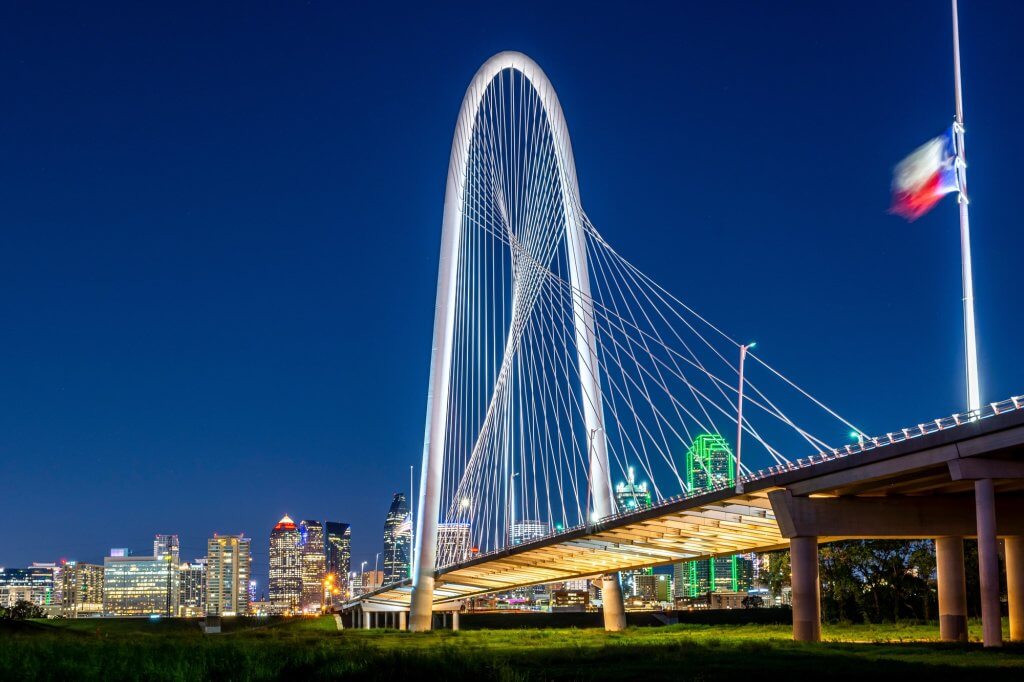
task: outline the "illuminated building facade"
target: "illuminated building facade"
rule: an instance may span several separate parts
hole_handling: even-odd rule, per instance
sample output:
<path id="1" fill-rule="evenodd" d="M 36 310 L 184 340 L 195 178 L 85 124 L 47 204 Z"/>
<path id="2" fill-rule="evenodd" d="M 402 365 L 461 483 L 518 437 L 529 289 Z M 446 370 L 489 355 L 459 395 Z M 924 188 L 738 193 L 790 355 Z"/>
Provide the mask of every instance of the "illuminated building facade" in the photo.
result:
<path id="1" fill-rule="evenodd" d="M 179 569 L 179 614 L 184 617 L 200 617 L 206 614 L 205 608 L 207 573 L 207 558 L 200 558 L 192 563 L 181 563 Z"/>
<path id="2" fill-rule="evenodd" d="M 550 533 L 550 527 L 548 523 L 534 520 L 525 520 L 518 522 L 514 522 L 511 527 L 510 540 L 512 545 L 520 545 L 538 539 L 545 537 Z"/>
<path id="3" fill-rule="evenodd" d="M 550 604 L 552 612 L 583 612 L 588 609 L 590 602 L 590 595 L 588 590 L 568 589 L 556 589 L 551 591 Z"/>
<path id="4" fill-rule="evenodd" d="M 316 613 L 322 610 L 324 597 L 324 586 L 326 558 L 324 540 L 324 528 L 321 522 L 313 520 L 302 520 L 299 525 L 299 539 L 302 587 L 300 605 L 301 610 L 305 613 Z"/>
<path id="5" fill-rule="evenodd" d="M 324 525 L 324 542 L 326 562 L 326 579 L 330 580 L 330 589 L 324 591 L 331 596 L 331 601 L 338 601 L 346 599 L 350 596 L 349 574 L 351 562 L 351 526 L 345 523 L 327 521 Z"/>
<path id="6" fill-rule="evenodd" d="M 300 534 L 298 528 L 289 516 L 285 515 L 273 528 L 270 535 L 269 570 L 268 596 L 272 612 L 279 614 L 295 613 L 299 611 L 302 593 L 302 572 L 300 543 Z"/>
<path id="7" fill-rule="evenodd" d="M 752 554 L 717 557 L 704 560 L 686 562 L 676 565 L 674 575 L 677 596 L 693 598 L 713 592 L 742 592 L 751 588 L 753 580 L 753 567 Z M 686 455 L 686 480 L 689 491 L 694 494 L 721 487 L 735 485 L 735 462 L 731 448 L 721 435 L 705 433 L 697 436 Z"/>
<path id="8" fill-rule="evenodd" d="M 408 504 L 404 493 L 395 493 L 386 517 L 384 527 L 384 553 L 383 562 L 384 584 L 389 584 L 402 581 L 410 576 L 410 553 L 412 538 L 412 523 Z"/>
<path id="9" fill-rule="evenodd" d="M 437 553 L 437 565 L 442 567 L 462 562 L 470 558 L 471 550 L 470 523 L 438 523 Z"/>
<path id="10" fill-rule="evenodd" d="M 156 534 L 154 541 L 154 546 L 153 555 L 159 558 L 167 557 L 171 557 L 171 561 L 178 565 L 179 561 L 180 549 L 178 536 L 173 534 Z"/>
<path id="11" fill-rule="evenodd" d="M 686 453 L 686 478 L 687 488 L 690 493 L 697 493 L 723 486 L 735 486 L 735 464 L 732 452 L 725 439 L 717 434 L 706 433 L 698 435 Z"/>
<path id="12" fill-rule="evenodd" d="M 207 551 L 207 570 L 206 615 L 225 616 L 243 615 L 248 613 L 249 592 L 248 590 L 251 573 L 251 559 L 250 540 L 241 535 L 216 535 L 208 540 Z"/>
<path id="13" fill-rule="evenodd" d="M 36 605 L 45 608 L 60 605 L 55 599 L 55 592 L 54 569 L 49 566 L 34 566 L 27 568 L 0 568 L 0 606 L 9 607 L 22 600 L 31 602 Z"/>
<path id="14" fill-rule="evenodd" d="M 164 557 L 148 556 L 112 556 L 104 558 L 103 585 L 103 613 L 112 616 L 144 616 L 148 615 L 169 616 L 177 615 L 178 587 L 178 566 L 169 555 Z"/>
<path id="15" fill-rule="evenodd" d="M 614 490 L 617 512 L 622 513 L 638 510 L 652 506 L 652 498 L 647 482 L 637 483 L 635 479 L 635 472 L 633 467 L 629 467 L 627 471 L 627 480 L 616 485 Z M 620 579 L 624 597 L 638 599 L 647 600 L 641 589 L 642 579 L 653 576 L 653 569 L 648 568 L 642 569 L 620 571 Z"/>
<path id="16" fill-rule="evenodd" d="M 634 468 L 629 466 L 627 473 L 627 481 L 618 483 L 615 488 L 615 496 L 616 506 L 619 513 L 627 512 L 652 506 L 652 497 L 646 482 L 636 483 Z"/>
<path id="17" fill-rule="evenodd" d="M 70 561 L 64 565 L 61 572 L 62 592 L 61 614 L 68 618 L 77 618 L 85 616 L 97 616 L 102 614 L 103 608 L 104 566 Z"/>

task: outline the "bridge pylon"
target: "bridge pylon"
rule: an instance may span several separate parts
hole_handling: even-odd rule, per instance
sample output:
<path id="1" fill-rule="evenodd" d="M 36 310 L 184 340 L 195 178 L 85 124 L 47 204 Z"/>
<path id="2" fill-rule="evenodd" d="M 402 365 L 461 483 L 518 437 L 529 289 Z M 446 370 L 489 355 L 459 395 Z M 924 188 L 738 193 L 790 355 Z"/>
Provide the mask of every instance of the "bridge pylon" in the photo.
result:
<path id="1" fill-rule="evenodd" d="M 410 616 L 410 631 L 425 631 L 431 628 L 437 558 L 437 543 L 452 377 L 453 355 L 461 247 L 467 214 L 466 180 L 470 172 L 471 141 L 485 95 L 506 71 L 517 71 L 533 90 L 545 113 L 544 120 L 552 140 L 570 281 L 573 290 L 572 313 L 583 419 L 589 438 L 589 489 L 592 506 L 583 512 L 598 519 L 612 515 L 615 510 L 608 459 L 594 317 L 584 226 L 574 159 L 565 118 L 553 86 L 539 66 L 526 55 L 516 52 L 502 52 L 489 59 L 477 72 L 464 97 L 455 130 L 446 185 L 426 421 Z M 625 626 L 624 607 L 617 573 L 603 578 L 604 619 L 607 630 L 620 630 Z M 517 237 L 509 232 L 509 242 Z"/>

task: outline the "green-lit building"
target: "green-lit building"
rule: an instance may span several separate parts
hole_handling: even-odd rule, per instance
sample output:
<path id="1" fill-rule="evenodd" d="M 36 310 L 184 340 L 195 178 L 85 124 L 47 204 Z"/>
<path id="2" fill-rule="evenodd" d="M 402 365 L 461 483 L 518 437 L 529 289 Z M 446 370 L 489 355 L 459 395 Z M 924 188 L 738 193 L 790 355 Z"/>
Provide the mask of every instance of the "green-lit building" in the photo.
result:
<path id="1" fill-rule="evenodd" d="M 675 592 L 677 597 L 697 597 L 712 592 L 749 590 L 753 580 L 753 562 L 749 556 L 735 555 L 687 562 L 676 564 L 674 574 Z M 686 480 L 689 492 L 694 494 L 721 486 L 731 486 L 735 484 L 735 461 L 728 443 L 721 435 L 705 433 L 697 436 L 686 454 Z"/>

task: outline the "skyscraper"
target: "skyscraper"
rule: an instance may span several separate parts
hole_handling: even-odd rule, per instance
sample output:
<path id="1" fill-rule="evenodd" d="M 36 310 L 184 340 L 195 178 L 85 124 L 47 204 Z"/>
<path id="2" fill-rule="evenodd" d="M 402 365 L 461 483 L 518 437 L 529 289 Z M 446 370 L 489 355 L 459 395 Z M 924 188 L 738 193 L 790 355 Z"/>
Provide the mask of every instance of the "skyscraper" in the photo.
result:
<path id="1" fill-rule="evenodd" d="M 636 483 L 634 467 L 629 467 L 627 471 L 627 481 L 618 483 L 615 487 L 615 500 L 618 513 L 622 513 L 650 507 L 652 503 L 652 497 L 647 482 Z M 653 585 L 653 569 L 649 568 L 626 570 L 620 572 L 620 579 L 624 596 L 650 600 L 643 587 Z"/>
<path id="2" fill-rule="evenodd" d="M 192 563 L 181 563 L 179 569 L 179 599 L 180 615 L 184 617 L 198 617 L 205 614 L 205 607 L 207 572 L 207 558 L 200 558 Z"/>
<path id="3" fill-rule="evenodd" d="M 159 558 L 170 556 L 173 563 L 177 565 L 179 562 L 179 540 L 177 535 L 173 534 L 156 534 L 154 541 L 154 546 L 153 555 Z"/>
<path id="4" fill-rule="evenodd" d="M 706 433 L 698 435 L 686 453 L 686 472 L 687 488 L 690 493 L 697 493 L 725 485 L 735 485 L 735 464 L 733 455 L 724 437 L 717 434 Z"/>
<path id="5" fill-rule="evenodd" d="M 325 533 L 325 539 L 324 543 L 326 560 L 326 578 L 331 581 L 332 600 L 344 600 L 350 596 L 349 575 L 351 559 L 351 529 L 349 524 L 329 521 L 324 523 Z"/>
<path id="6" fill-rule="evenodd" d="M 103 608 L 103 592 L 104 566 L 69 561 L 65 565 L 62 572 L 62 615 L 68 618 L 101 615 Z"/>
<path id="7" fill-rule="evenodd" d="M 512 545 L 518 545 L 547 536 L 550 531 L 550 527 L 548 523 L 535 520 L 524 520 L 511 524 L 510 540 Z"/>
<path id="8" fill-rule="evenodd" d="M 241 535 L 216 535 L 208 540 L 207 551 L 207 573 L 206 614 L 213 616 L 225 616 L 244 615 L 248 612 L 250 569 L 251 561 L 250 540 Z"/>
<path id="9" fill-rule="evenodd" d="M 674 580 L 677 596 L 696 597 L 712 592 L 748 590 L 751 586 L 753 565 L 750 556 L 734 555 L 687 562 L 677 565 L 674 570 Z M 695 494 L 723 486 L 735 485 L 735 460 L 726 439 L 717 434 L 704 433 L 697 436 L 686 454 L 686 479 L 689 492 Z"/>
<path id="10" fill-rule="evenodd" d="M 301 600 L 301 610 L 305 613 L 316 613 L 322 610 L 323 603 L 326 555 L 325 557 L 324 528 L 321 522 L 313 520 L 302 520 L 299 526 L 302 587 Z"/>
<path id="11" fill-rule="evenodd" d="M 384 558 L 383 562 L 384 584 L 389 584 L 402 581 L 409 577 L 410 571 L 410 551 L 412 535 L 412 527 L 409 509 L 405 494 L 399 492 L 394 494 L 393 499 L 387 514 L 384 526 Z"/>
<path id="12" fill-rule="evenodd" d="M 471 552 L 470 523 L 438 523 L 437 553 L 437 565 L 441 567 L 462 562 L 470 558 Z"/>
<path id="13" fill-rule="evenodd" d="M 619 513 L 645 508 L 652 505 L 652 497 L 647 482 L 636 484 L 634 468 L 629 466 L 627 474 L 627 481 L 618 483 L 615 488 L 615 497 L 617 509 Z"/>
<path id="14" fill-rule="evenodd" d="M 298 528 L 289 516 L 285 515 L 272 529 L 270 537 L 268 598 L 273 612 L 279 614 L 295 613 L 299 611 L 302 593 L 302 580 L 301 551 L 299 547 L 300 535 Z"/>

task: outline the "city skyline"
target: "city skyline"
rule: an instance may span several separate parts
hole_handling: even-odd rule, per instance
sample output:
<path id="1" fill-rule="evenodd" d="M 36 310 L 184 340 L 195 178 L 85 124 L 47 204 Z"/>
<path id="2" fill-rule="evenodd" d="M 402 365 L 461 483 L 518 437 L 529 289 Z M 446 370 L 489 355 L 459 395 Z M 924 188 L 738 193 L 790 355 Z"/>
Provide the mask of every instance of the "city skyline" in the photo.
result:
<path id="1" fill-rule="evenodd" d="M 255 539 L 254 560 L 261 591 L 266 588 L 266 530 L 286 511 L 303 510 L 302 518 L 344 518 L 353 524 L 353 557 L 374 559 L 387 500 L 420 457 L 440 202 L 452 122 L 466 80 L 483 58 L 506 46 L 534 53 L 556 81 L 573 129 L 586 204 L 627 254 L 739 336 L 756 337 L 769 355 L 880 431 L 958 410 L 962 401 L 961 342 L 954 211 L 945 205 L 909 227 L 886 215 L 889 171 L 912 141 L 923 140 L 949 125 L 949 73 L 942 67 L 909 84 L 905 65 L 918 63 L 916 51 L 898 45 L 906 31 L 936 65 L 948 64 L 948 17 L 917 4 L 862 13 L 807 4 L 774 13 L 716 46 L 700 36 L 699 25 L 729 26 L 728 8 L 679 11 L 657 23 L 601 11 L 586 20 L 590 34 L 612 39 L 652 34 L 631 52 L 564 42 L 556 29 L 515 19 L 507 31 L 425 59 L 418 78 L 388 79 L 423 39 L 406 31 L 400 40 L 343 33 L 351 18 L 320 7 L 292 17 L 311 50 L 291 40 L 279 65 L 258 59 L 262 33 L 250 26 L 230 37 L 229 48 L 271 69 L 266 86 L 252 66 L 235 71 L 194 28 L 154 29 L 138 63 L 118 65 L 118 79 L 154 83 L 152 100 L 131 87 L 122 95 L 83 94 L 75 120 L 55 122 L 56 93 L 75 87 L 106 94 L 106 54 L 75 30 L 77 17 L 44 20 L 23 8 L 17 24 L 50 28 L 66 48 L 48 54 L 11 40 L 23 55 L 7 77 L 46 84 L 12 109 L 4 206 L 15 231 L 1 308 L 11 327 L 4 359 L 1 472 L 8 480 L 31 481 L 40 461 L 48 464 L 46 494 L 90 506 L 77 518 L 35 507 L 36 491 L 12 491 L 13 522 L 0 543 L 0 565 L 15 567 L 62 557 L 95 564 L 112 545 L 145 550 L 154 529 L 179 534 L 183 562 L 202 556 L 212 532 L 243 532 Z M 1011 208 L 1018 146 L 1010 124 L 1024 105 L 995 75 L 1013 47 L 991 25 L 1018 8 L 964 7 L 972 165 L 983 389 L 990 400 L 1019 392 L 1024 376 L 1010 357 L 1021 331 L 1012 268 L 997 255 L 1022 251 Z M 216 67 L 186 102 L 171 106 L 184 83 L 158 65 L 166 46 L 185 42 Z M 246 482 L 208 507 L 154 497 L 157 484 L 185 492 L 198 481 L 227 486 L 241 476 Z M 283 490 L 276 479 L 282 460 L 350 485 Z M 399 126 L 391 148 L 378 150 L 357 140 L 413 105 L 423 114 Z M 801 188 L 799 199 L 763 187 L 763 164 L 750 162 L 749 150 L 768 147 L 778 176 Z M 832 46 L 799 39 L 802 27 L 842 21 L 854 28 Z M 381 109 L 365 114 L 338 93 L 364 87 Z M 835 274 L 880 261 L 900 261 L 904 267 L 845 279 Z M 861 44 L 864 35 L 880 48 L 855 65 L 840 59 Z M 882 340 L 858 323 L 882 315 L 896 328 Z M 365 51 L 366 81 L 345 69 L 353 50 Z M 797 70 L 799 84 L 776 91 L 775 70 Z M 393 281 L 393 288 L 357 297 L 372 277 Z M 305 103 L 297 108 L 271 102 L 273 87 Z M 129 33 L 116 32 L 117 50 L 139 51 Z M 409 196 L 406 202 L 386 202 L 377 184 Z M 723 259 L 743 268 L 745 277 L 721 276 Z M 442 10 L 427 23 L 441 36 L 448 15 Z M 238 108 L 220 91 L 233 84 L 242 92 Z M 380 228 L 377 205 L 398 205 Z M 828 121 L 829 130 L 807 134 L 807 121 Z M 83 167 L 98 168 L 84 186 L 75 180 Z M 84 487 L 76 462 L 95 468 Z M 266 143 L 266 157 L 250 152 L 253 138 Z M 629 89 L 626 96 L 609 91 L 609 78 Z M 307 111 L 333 112 L 311 125 Z M 153 18 L 140 8 L 124 21 Z M 631 129 L 632 140 L 603 133 Z M 700 188 L 699 202 L 679 197 Z M 82 150 L 68 140 L 95 140 Z M 687 130 L 703 131 L 692 147 Z M 74 62 L 74 78 L 58 75 Z M 779 46 L 768 34 L 791 36 Z M 871 405 L 857 398 L 882 393 Z"/>

